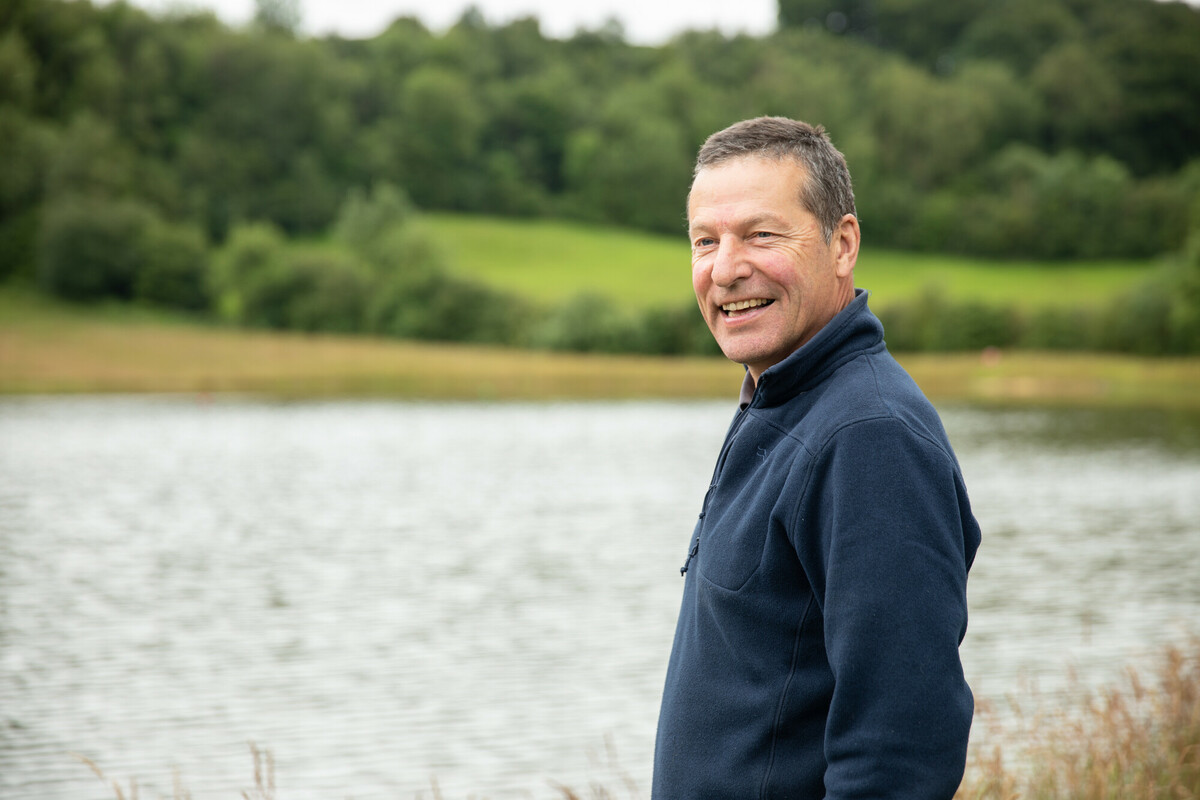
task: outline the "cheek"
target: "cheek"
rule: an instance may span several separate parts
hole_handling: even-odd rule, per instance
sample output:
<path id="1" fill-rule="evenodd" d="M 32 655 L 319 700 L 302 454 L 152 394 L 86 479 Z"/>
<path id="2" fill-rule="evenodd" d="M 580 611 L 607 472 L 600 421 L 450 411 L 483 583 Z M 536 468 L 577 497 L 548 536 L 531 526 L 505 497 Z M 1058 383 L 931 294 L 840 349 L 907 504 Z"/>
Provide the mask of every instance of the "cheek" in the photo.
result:
<path id="1" fill-rule="evenodd" d="M 800 265 L 794 258 L 782 257 L 761 263 L 760 270 L 766 279 L 790 293 L 805 295 L 810 292 L 812 286 L 813 276 Z"/>
<path id="2" fill-rule="evenodd" d="M 694 291 L 698 298 L 702 298 L 711 284 L 711 271 L 700 265 L 694 265 L 692 269 L 692 283 Z"/>

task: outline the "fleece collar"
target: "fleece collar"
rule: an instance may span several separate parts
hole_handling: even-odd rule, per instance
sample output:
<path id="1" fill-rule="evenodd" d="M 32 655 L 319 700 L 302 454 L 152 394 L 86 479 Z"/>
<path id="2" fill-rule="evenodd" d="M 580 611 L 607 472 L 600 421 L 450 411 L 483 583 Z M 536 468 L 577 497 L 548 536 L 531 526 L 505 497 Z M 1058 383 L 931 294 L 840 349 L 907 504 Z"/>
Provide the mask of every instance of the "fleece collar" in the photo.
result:
<path id="1" fill-rule="evenodd" d="M 756 407 L 768 407 L 780 405 L 822 381 L 826 375 L 842 363 L 867 352 L 875 352 L 883 349 L 883 326 L 867 306 L 868 291 L 855 288 L 855 298 L 810 340 L 782 361 L 765 370 L 760 377 L 751 404 Z"/>

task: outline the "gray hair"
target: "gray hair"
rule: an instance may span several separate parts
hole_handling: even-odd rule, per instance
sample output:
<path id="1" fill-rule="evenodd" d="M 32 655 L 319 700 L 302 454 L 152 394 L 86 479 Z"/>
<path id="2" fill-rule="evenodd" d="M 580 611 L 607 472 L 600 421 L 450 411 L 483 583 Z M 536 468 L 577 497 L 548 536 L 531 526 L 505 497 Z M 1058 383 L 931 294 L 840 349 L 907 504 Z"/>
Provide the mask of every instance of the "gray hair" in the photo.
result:
<path id="1" fill-rule="evenodd" d="M 792 158 L 805 168 L 808 177 L 801 189 L 800 200 L 804 207 L 817 218 L 827 244 L 842 217 L 847 214 L 856 215 L 855 203 L 850 176 L 844 157 L 833 145 L 823 127 L 782 117 L 760 117 L 739 122 L 711 135 L 699 150 L 693 176 L 702 170 L 741 157 L 754 156 L 778 159 Z"/>

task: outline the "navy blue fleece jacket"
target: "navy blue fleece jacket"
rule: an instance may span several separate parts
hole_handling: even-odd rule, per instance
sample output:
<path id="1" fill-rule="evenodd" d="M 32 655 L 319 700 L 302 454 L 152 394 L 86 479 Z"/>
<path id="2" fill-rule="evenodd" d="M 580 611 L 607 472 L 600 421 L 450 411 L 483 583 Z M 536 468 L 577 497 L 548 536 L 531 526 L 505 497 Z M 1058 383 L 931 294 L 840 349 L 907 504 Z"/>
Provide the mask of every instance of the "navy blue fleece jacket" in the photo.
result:
<path id="1" fill-rule="evenodd" d="M 936 411 L 885 348 L 882 327 L 860 290 L 854 301 L 802 348 L 761 375 L 749 406 L 738 411 L 728 433 L 690 543 L 682 605 L 667 674 L 657 735 L 652 796 L 656 800 L 783 798 L 806 800 L 857 798 L 923 800 L 952 797 L 962 777 L 973 703 L 957 651 L 967 625 L 966 580 L 980 538 L 961 473 Z"/>

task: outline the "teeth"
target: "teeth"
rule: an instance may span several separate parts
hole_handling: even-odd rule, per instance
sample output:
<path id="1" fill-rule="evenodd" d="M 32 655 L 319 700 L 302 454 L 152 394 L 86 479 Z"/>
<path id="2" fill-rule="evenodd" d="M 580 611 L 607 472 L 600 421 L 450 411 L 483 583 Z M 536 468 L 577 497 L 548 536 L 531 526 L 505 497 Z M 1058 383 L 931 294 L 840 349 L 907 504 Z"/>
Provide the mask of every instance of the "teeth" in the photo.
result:
<path id="1" fill-rule="evenodd" d="M 761 299 L 754 299 L 725 304 L 721 306 L 722 310 L 726 312 L 735 312 L 768 304 L 770 300 Z"/>

